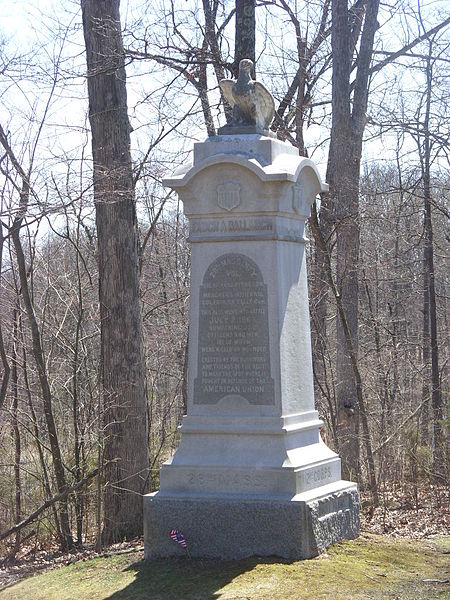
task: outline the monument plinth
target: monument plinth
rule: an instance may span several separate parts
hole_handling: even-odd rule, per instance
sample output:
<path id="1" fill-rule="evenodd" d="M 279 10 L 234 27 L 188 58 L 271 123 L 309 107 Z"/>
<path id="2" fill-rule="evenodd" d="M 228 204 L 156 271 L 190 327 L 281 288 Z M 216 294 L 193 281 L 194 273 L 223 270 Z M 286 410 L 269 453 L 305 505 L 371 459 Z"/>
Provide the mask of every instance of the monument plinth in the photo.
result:
<path id="1" fill-rule="evenodd" d="M 183 419 L 180 445 L 174 457 L 161 468 L 160 491 L 144 497 L 146 557 L 183 554 L 183 550 L 168 537 L 170 528 L 181 529 L 188 543 L 191 555 L 236 558 L 252 555 L 276 555 L 288 558 L 309 558 L 337 540 L 359 535 L 359 508 L 356 484 L 341 480 L 340 458 L 324 444 L 319 433 L 322 425 L 314 406 L 304 229 L 315 196 L 326 189 L 312 160 L 298 156 L 297 149 L 285 142 L 255 134 L 218 135 L 194 146 L 194 160 L 164 182 L 181 197 L 189 223 L 192 248 L 187 415 Z"/>

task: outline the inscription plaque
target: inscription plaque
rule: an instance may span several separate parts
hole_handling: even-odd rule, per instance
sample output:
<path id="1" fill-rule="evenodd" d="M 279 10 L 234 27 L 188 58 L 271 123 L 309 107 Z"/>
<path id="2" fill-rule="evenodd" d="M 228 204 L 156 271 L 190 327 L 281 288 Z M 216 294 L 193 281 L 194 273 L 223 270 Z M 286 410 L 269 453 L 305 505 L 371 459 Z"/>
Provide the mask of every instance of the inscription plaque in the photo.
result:
<path id="1" fill-rule="evenodd" d="M 213 262 L 206 271 L 200 290 L 199 314 L 198 366 L 197 377 L 194 382 L 194 404 L 216 404 L 223 398 L 230 395 L 239 396 L 254 405 L 274 405 L 274 382 L 270 375 L 270 363 L 267 288 L 259 268 L 254 261 L 241 254 L 230 253 L 220 257 Z"/>

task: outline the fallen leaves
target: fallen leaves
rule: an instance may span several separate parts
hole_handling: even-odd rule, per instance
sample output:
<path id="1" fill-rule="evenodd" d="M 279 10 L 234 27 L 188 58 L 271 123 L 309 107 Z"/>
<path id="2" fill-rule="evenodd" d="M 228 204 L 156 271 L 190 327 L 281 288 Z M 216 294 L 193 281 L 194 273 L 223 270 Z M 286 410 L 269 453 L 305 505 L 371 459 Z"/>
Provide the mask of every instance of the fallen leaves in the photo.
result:
<path id="1" fill-rule="evenodd" d="M 380 494 L 380 506 L 375 509 L 368 504 L 363 493 L 362 495 L 361 526 L 362 531 L 366 531 L 372 533 L 385 534 L 395 537 L 407 537 L 415 539 L 420 539 L 433 536 L 450 534 L 450 519 L 448 490 L 443 486 L 436 486 L 430 485 L 422 488 L 417 495 L 417 503 L 410 487 L 396 486 L 391 487 Z"/>

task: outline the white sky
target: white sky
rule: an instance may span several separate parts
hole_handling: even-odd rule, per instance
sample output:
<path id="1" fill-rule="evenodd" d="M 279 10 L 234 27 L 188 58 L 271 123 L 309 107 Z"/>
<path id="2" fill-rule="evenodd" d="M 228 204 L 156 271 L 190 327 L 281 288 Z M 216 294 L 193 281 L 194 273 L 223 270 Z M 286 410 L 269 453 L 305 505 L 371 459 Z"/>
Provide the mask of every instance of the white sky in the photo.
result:
<path id="1" fill-rule="evenodd" d="M 0 82 L 0 123 L 11 132 L 13 148 L 25 165 L 29 161 L 37 131 L 50 95 L 54 60 L 61 54 L 57 85 L 47 110 L 46 124 L 42 130 L 36 155 L 35 184 L 40 194 L 45 195 L 50 188 L 49 175 L 61 180 L 70 172 L 70 184 L 75 192 L 83 186 L 80 158 L 90 155 L 88 133 L 84 46 L 81 23 L 81 12 L 78 0 L 0 0 L 0 39 L 5 41 L 4 60 L 12 60 Z M 197 100 L 192 86 L 185 85 L 185 93 L 170 94 L 167 85 L 173 74 L 168 69 L 146 62 L 129 65 L 127 71 L 130 120 L 134 128 L 132 143 L 135 155 L 144 153 L 148 145 L 162 130 L 157 118 L 158 111 L 174 126 L 178 115 Z M 283 92 L 277 73 L 282 68 L 292 72 L 297 68 L 289 56 L 295 56 L 295 38 L 293 29 L 284 17 L 274 24 L 268 23 L 270 39 L 257 36 L 258 52 L 264 53 L 259 65 L 259 78 L 276 95 Z M 398 112 L 399 87 L 403 90 L 407 103 L 416 102 L 424 83 L 423 73 L 412 68 L 402 71 L 392 67 L 376 76 L 372 84 L 372 105 L 369 110 L 371 116 L 378 118 L 378 102 L 384 110 L 388 105 Z M 181 160 L 194 141 L 204 139 L 206 135 L 201 113 L 178 126 L 184 137 L 172 132 L 151 154 L 157 178 L 172 168 L 172 160 Z M 419 27 L 413 19 L 402 17 L 389 18 L 389 8 L 400 3 L 394 0 L 381 8 L 379 21 L 383 26 L 377 36 L 376 50 L 396 50 L 419 33 Z M 152 42 L 165 33 L 161 21 L 151 12 L 141 10 L 145 0 L 121 2 L 122 23 L 132 24 L 137 14 L 143 14 L 142 28 L 148 24 Z M 325 120 L 325 126 L 311 125 L 304 133 L 309 149 L 319 146 L 312 156 L 325 178 L 327 143 L 320 145 L 328 136 L 329 121 Z M 387 134 L 364 145 L 364 162 L 393 160 L 397 135 Z M 444 12 L 448 2 L 427 0 L 425 14 L 428 22 L 438 23 L 437 12 Z M 179 5 L 183 11 L 199 7 L 198 0 L 180 0 Z M 330 81 L 323 81 L 316 99 L 329 96 Z M 169 6 L 167 0 L 151 0 L 154 13 Z M 261 29 L 266 25 L 261 7 L 257 12 Z M 372 136 L 377 127 L 367 126 L 366 137 Z M 409 141 L 403 150 L 409 155 L 414 148 Z M 184 31 L 193 37 L 197 33 L 187 25 Z M 385 81 L 387 74 L 393 82 L 386 88 Z M 231 34 L 234 26 L 232 21 L 229 27 Z M 174 85 L 179 85 L 182 80 L 177 79 Z M 299 0 L 299 9 L 305 4 Z"/>

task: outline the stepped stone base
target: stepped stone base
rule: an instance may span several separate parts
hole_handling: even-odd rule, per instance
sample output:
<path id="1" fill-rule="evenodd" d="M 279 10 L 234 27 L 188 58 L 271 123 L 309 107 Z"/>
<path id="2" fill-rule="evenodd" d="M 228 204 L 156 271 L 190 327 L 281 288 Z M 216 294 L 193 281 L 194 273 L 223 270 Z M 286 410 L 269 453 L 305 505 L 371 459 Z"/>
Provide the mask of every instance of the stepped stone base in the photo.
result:
<path id="1" fill-rule="evenodd" d="M 346 481 L 339 481 L 297 495 L 290 499 L 229 498 L 214 496 L 197 497 L 165 495 L 158 492 L 144 496 L 144 537 L 146 558 L 177 556 L 185 554 L 184 549 L 169 537 L 170 529 L 180 529 L 186 539 L 191 556 L 230 559 L 237 559 L 253 556 L 278 556 L 290 560 L 313 558 L 331 544 L 343 539 L 353 539 L 359 535 L 359 500 L 356 485 Z"/>

